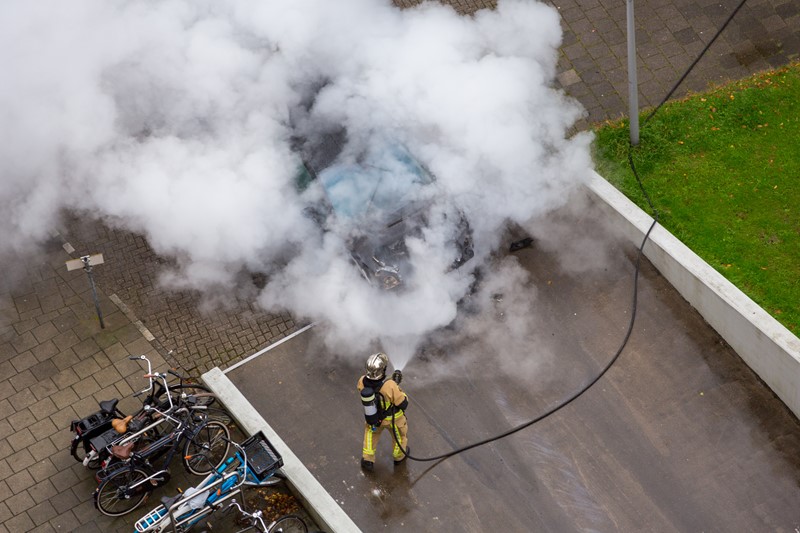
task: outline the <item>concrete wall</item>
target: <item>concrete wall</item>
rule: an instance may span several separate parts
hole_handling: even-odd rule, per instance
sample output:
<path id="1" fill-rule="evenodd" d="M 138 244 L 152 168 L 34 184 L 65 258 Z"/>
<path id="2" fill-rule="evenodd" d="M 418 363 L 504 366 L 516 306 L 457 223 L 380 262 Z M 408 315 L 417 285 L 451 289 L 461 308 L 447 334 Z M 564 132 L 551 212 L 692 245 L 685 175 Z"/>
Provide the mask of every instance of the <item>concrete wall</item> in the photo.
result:
<path id="1" fill-rule="evenodd" d="M 656 225 L 644 250 L 646 256 L 661 273 L 725 340 L 796 415 L 800 418 L 800 340 L 742 292 L 661 226 Z M 653 219 L 595 172 L 587 187 L 614 225 L 638 247 Z"/>
<path id="2" fill-rule="evenodd" d="M 285 443 L 218 367 L 201 376 L 203 380 L 226 406 L 244 432 L 250 436 L 261 430 L 283 459 L 284 463 L 282 471 L 285 475 L 289 488 L 302 502 L 306 511 L 312 516 L 317 524 L 327 533 L 361 533 L 356 525 L 314 477 Z"/>

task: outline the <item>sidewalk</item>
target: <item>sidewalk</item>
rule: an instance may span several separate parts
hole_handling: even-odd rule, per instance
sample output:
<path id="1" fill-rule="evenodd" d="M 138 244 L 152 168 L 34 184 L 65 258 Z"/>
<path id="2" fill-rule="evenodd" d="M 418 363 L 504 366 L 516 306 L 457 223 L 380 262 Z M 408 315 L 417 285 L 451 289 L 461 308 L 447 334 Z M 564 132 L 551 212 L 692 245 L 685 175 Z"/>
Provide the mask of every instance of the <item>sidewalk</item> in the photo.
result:
<path id="1" fill-rule="evenodd" d="M 146 370 L 140 362 L 127 359 L 131 355 L 147 355 L 156 371 L 165 371 L 168 365 L 133 322 L 115 304 L 117 297 L 98 291 L 106 329 L 100 329 L 86 274 L 81 270 L 67 272 L 64 263 L 69 257 L 58 242 L 51 242 L 44 253 L 28 262 L 27 273 L 12 280 L 13 289 L 9 292 L 0 291 L 0 533 L 73 531 L 86 533 L 131 532 L 135 521 L 158 504 L 161 496 L 172 495 L 197 483 L 201 478 L 188 475 L 178 463 L 173 466 L 171 483 L 157 491 L 138 509 L 126 516 L 113 519 L 102 514 L 93 507 L 92 494 L 97 486 L 92 473 L 69 455 L 69 445 L 73 435 L 69 430 L 70 421 L 96 412 L 98 400 L 121 398 L 120 410 L 130 413 L 142 405 L 130 395 L 147 384 L 142 377 Z M 216 531 L 223 533 L 234 527 L 233 519 L 214 517 Z M 231 431 L 234 440 L 242 440 L 243 434 L 234 426 Z"/>
<path id="2" fill-rule="evenodd" d="M 70 421 L 97 411 L 97 400 L 126 397 L 120 404 L 123 411 L 132 409 L 130 395 L 143 386 L 143 369 L 138 362 L 128 360 L 129 355 L 147 354 L 155 367 L 164 367 L 165 362 L 130 321 L 100 290 L 99 295 L 106 328 L 101 330 L 96 315 L 86 274 L 81 270 L 67 272 L 64 263 L 70 258 L 57 242 L 50 242 L 44 254 L 30 263 L 25 278 L 17 280 L 12 291 L 0 294 L 0 447 L 0 533 L 64 531 L 107 532 L 117 528 L 129 532 L 132 526 L 115 523 L 94 509 L 91 496 L 96 484 L 91 473 L 69 455 Z"/>

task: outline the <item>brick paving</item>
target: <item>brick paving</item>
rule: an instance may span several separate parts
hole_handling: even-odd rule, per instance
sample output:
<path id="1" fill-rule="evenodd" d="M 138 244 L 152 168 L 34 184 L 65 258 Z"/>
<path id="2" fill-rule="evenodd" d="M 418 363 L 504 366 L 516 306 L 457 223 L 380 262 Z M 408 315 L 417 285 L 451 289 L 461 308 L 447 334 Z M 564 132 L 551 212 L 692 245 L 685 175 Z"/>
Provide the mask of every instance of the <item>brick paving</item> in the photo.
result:
<path id="1" fill-rule="evenodd" d="M 67 223 L 66 237 L 75 249 L 74 257 L 91 253 L 102 253 L 106 263 L 94 269 L 95 280 L 110 294 L 115 294 L 128 306 L 155 338 L 154 344 L 164 356 L 171 351 L 170 360 L 188 372 L 198 375 L 216 366 L 223 367 L 284 337 L 296 329 L 295 321 L 290 315 L 267 313 L 253 304 L 254 286 L 252 280 L 244 274 L 241 292 L 237 295 L 226 295 L 225 301 L 217 300 L 214 306 L 203 306 L 202 294 L 192 291 L 172 291 L 161 288 L 158 283 L 158 276 L 171 262 L 156 255 L 143 237 L 121 229 L 112 229 L 102 223 L 71 218 Z"/>
<path id="2" fill-rule="evenodd" d="M 0 291 L 0 533 L 67 531 L 131 531 L 131 525 L 123 520 L 113 521 L 94 510 L 91 495 L 96 486 L 91 473 L 69 455 L 70 421 L 97 411 L 97 400 L 125 397 L 121 404 L 122 411 L 133 411 L 136 403 L 129 395 L 143 387 L 142 368 L 139 363 L 126 359 L 130 355 L 146 354 L 154 364 L 164 369 L 166 362 L 100 289 L 99 298 L 106 328 L 100 329 L 86 275 L 82 270 L 67 272 L 64 263 L 69 257 L 56 241 L 47 244 L 47 253 L 26 259 L 28 267 L 24 275 L 15 277 L 10 289 Z"/>
<path id="3" fill-rule="evenodd" d="M 96 222 L 72 218 L 63 233 L 76 250 L 71 256 L 102 252 L 107 262 L 94 270 L 107 329 L 99 329 L 85 272 L 65 272 L 64 263 L 69 257 L 55 241 L 47 244 L 47 254 L 30 259 L 25 275 L 5 279 L 6 290 L 0 287 L 0 533 L 28 531 L 130 531 L 133 518 L 112 520 L 97 513 L 89 499 L 95 484 L 90 473 L 68 454 L 69 421 L 95 411 L 98 399 L 124 398 L 141 385 L 141 367 L 126 356 L 146 353 L 156 364 L 176 364 L 195 375 L 216 365 L 223 366 L 285 336 L 299 326 L 290 315 L 267 313 L 253 306 L 246 290 L 229 298 L 224 306 L 201 312 L 201 295 L 187 291 L 171 292 L 158 287 L 157 276 L 170 262 L 155 255 L 143 237 Z M 624 0 L 553 0 L 561 15 L 565 36 L 559 59 L 558 84 L 583 104 L 589 113 L 581 126 L 627 114 L 627 86 Z M 640 99 L 642 106 L 656 105 L 738 2 L 734 0 L 641 0 L 636 2 Z M 800 51 L 800 4 L 795 0 L 750 0 L 675 96 L 730 79 L 735 79 L 797 58 Z M 108 297 L 114 293 L 126 304 L 156 338 L 149 343 L 138 328 Z M 487 0 L 450 0 L 451 4 L 464 15 L 496 3 Z M 411 6 L 417 1 L 395 0 L 398 5 Z"/>
<path id="4" fill-rule="evenodd" d="M 558 9 L 562 17 L 563 43 L 559 54 L 558 83 L 567 93 L 581 102 L 589 114 L 581 127 L 608 119 L 615 119 L 628 114 L 626 0 L 552 0 L 547 2 Z M 657 105 L 738 4 L 740 0 L 635 0 L 638 75 L 641 107 Z M 700 91 L 713 84 L 740 78 L 759 71 L 785 64 L 800 55 L 800 4 L 795 0 L 749 0 L 675 94 L 677 98 L 691 91 Z M 481 8 L 492 8 L 498 3 L 493 0 L 443 0 L 461 13 L 470 14 Z M 395 0 L 395 4 L 406 8 L 418 4 L 422 0 Z"/>
<path id="5" fill-rule="evenodd" d="M 86 274 L 82 270 L 67 272 L 64 263 L 70 257 L 54 239 L 41 255 L 26 258 L 27 270 L 4 285 L 11 289 L 0 289 L 0 533 L 75 531 L 85 533 L 131 532 L 135 521 L 158 504 L 160 496 L 176 495 L 178 487 L 186 489 L 201 479 L 185 473 L 179 459 L 171 468 L 172 478 L 167 486 L 159 489 L 138 509 L 126 516 L 113 519 L 103 515 L 93 507 L 92 494 L 97 485 L 92 473 L 69 454 L 71 420 L 82 418 L 98 410 L 97 401 L 119 398 L 122 412 L 133 412 L 142 405 L 130 395 L 146 385 L 142 363 L 127 359 L 131 355 L 147 355 L 155 370 L 164 372 L 169 364 L 100 287 L 98 295 L 106 329 L 100 328 Z M 215 530 L 225 533 L 236 528 L 231 519 L 214 516 Z M 233 439 L 241 441 L 243 434 L 231 425 Z"/>

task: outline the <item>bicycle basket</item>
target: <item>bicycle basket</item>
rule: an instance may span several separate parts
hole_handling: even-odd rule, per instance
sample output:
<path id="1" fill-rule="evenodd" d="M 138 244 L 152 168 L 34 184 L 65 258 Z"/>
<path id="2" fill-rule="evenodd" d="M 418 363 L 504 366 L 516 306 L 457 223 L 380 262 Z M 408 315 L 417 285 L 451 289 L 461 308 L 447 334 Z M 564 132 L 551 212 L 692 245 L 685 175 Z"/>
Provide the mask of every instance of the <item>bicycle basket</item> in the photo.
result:
<path id="1" fill-rule="evenodd" d="M 261 431 L 255 434 L 243 442 L 241 446 L 245 451 L 247 458 L 247 465 L 250 470 L 260 482 L 263 481 L 272 475 L 283 466 L 283 461 L 281 456 L 274 448 Z"/>
<path id="2" fill-rule="evenodd" d="M 80 420 L 72 421 L 70 429 L 79 435 L 83 435 L 100 429 L 104 426 L 111 427 L 111 422 L 114 416 L 113 414 L 103 414 L 102 412 L 98 412 Z"/>

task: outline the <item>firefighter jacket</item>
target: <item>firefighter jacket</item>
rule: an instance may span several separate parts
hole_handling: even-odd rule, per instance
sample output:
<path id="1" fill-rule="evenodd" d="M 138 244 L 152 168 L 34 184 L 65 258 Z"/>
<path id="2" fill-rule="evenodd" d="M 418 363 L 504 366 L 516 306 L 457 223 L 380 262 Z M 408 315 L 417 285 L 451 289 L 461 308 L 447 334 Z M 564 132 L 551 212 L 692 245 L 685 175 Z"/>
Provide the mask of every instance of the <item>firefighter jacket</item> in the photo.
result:
<path id="1" fill-rule="evenodd" d="M 386 414 L 385 419 L 391 419 L 393 414 L 397 418 L 404 415 L 404 411 L 408 405 L 408 397 L 394 380 L 390 379 L 385 380 L 379 388 L 380 380 L 372 380 L 363 375 L 359 380 L 357 386 L 359 392 L 366 386 L 377 389 L 383 399 L 382 409 Z"/>

